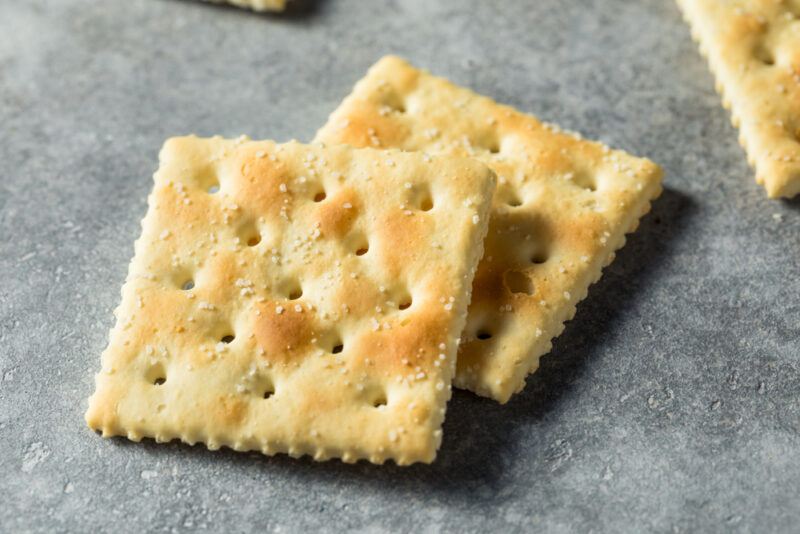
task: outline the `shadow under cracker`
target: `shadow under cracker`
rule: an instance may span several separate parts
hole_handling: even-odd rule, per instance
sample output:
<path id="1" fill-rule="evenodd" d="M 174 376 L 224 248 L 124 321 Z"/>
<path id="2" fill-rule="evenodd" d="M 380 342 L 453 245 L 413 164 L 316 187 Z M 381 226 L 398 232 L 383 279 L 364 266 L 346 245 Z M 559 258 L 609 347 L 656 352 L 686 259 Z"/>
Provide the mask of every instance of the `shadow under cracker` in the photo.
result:
<path id="1" fill-rule="evenodd" d="M 788 199 L 780 199 L 780 204 L 793 211 L 800 212 L 800 193 L 792 198 Z"/>
<path id="2" fill-rule="evenodd" d="M 527 387 L 505 405 L 462 391 L 454 391 L 444 426 L 444 440 L 436 461 L 432 465 L 417 464 L 402 468 L 389 461 L 380 467 L 363 461 L 349 465 L 335 459 L 319 463 L 306 456 L 297 460 L 283 454 L 267 457 L 257 452 L 241 453 L 226 448 L 211 452 L 201 444 L 191 446 L 174 441 L 169 444 L 158 444 L 148 439 L 137 445 L 119 437 L 112 440 L 117 446 L 143 448 L 147 455 L 156 457 L 177 455 L 193 458 L 201 462 L 211 461 L 234 468 L 262 469 L 295 482 L 305 484 L 357 485 L 402 498 L 418 494 L 423 490 L 431 499 L 454 500 L 463 505 L 501 500 L 505 476 L 514 467 L 508 465 L 509 453 L 521 446 L 514 438 L 514 432 L 521 424 L 544 420 L 562 401 L 582 374 L 587 362 L 601 350 L 603 343 L 620 319 L 620 310 L 633 303 L 641 292 L 640 288 L 650 283 L 665 268 L 673 243 L 679 239 L 696 207 L 691 199 L 680 192 L 667 188 L 653 204 L 652 212 L 642 219 L 639 229 L 628 237 L 628 242 L 579 306 L 575 319 L 568 323 L 564 333 L 556 340 L 553 351 L 542 358 L 539 370 L 528 378 Z"/>

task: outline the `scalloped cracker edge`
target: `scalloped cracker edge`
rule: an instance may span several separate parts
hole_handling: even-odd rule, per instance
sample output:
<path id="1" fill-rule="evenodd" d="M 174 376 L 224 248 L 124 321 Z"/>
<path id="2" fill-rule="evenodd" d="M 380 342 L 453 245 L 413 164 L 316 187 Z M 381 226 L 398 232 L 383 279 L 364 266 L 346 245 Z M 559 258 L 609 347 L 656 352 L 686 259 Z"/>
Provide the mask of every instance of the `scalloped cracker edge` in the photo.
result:
<path id="1" fill-rule="evenodd" d="M 106 436 L 151 437 L 160 442 L 172 440 L 272 453 L 379 463 L 391 458 L 401 465 L 432 461 L 440 444 L 446 403 L 450 397 L 458 340 L 464 326 L 474 273 L 481 255 L 496 178 L 490 169 L 476 160 L 453 158 L 432 158 L 416 153 L 247 141 L 186 137 L 169 139 L 160 152 L 160 165 L 119 306 L 86 417 L 88 425 Z"/>
<path id="2" fill-rule="evenodd" d="M 739 142 L 746 151 L 750 165 L 755 169 L 757 183 L 763 185 L 771 198 L 792 197 L 800 192 L 800 34 L 797 30 L 800 18 L 800 4 L 794 1 L 780 0 L 678 0 L 678 4 L 716 79 L 716 88 L 722 97 L 724 108 L 731 110 L 732 124 L 740 130 Z"/>
<path id="3" fill-rule="evenodd" d="M 552 349 L 552 339 L 562 332 L 565 322 L 574 316 L 576 305 L 625 241 L 625 233 L 634 230 L 661 190 L 661 169 L 656 165 L 564 131 L 417 69 L 398 57 L 388 56 L 374 65 L 316 135 L 318 141 L 356 146 L 392 147 L 438 154 L 469 156 L 484 162 L 496 172 L 498 180 L 484 256 L 476 275 L 468 320 L 459 351 L 456 385 L 503 402 L 522 389 L 527 375 L 537 369 L 540 357 Z"/>

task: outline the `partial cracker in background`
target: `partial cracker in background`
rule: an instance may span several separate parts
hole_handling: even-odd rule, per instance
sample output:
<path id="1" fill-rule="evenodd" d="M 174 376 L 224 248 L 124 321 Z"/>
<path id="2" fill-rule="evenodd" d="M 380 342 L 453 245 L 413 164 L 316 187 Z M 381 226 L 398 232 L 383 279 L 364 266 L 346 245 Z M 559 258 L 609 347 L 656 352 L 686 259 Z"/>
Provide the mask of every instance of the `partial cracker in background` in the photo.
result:
<path id="1" fill-rule="evenodd" d="M 284 11 L 286 6 L 287 0 L 205 0 L 215 3 L 226 3 L 240 7 L 247 8 L 257 11 L 266 11 L 277 12 Z"/>
<path id="2" fill-rule="evenodd" d="M 475 278 L 473 298 L 463 342 L 459 352 L 456 385 L 503 402 L 524 386 L 525 377 L 538 368 L 539 358 L 552 349 L 552 339 L 562 332 L 566 320 L 573 318 L 576 305 L 625 241 L 625 233 L 634 230 L 661 190 L 661 170 L 655 164 L 559 130 L 534 118 L 417 69 L 400 58 L 389 56 L 376 63 L 319 131 L 316 140 L 358 146 L 388 147 L 474 157 L 496 170 L 498 182 L 484 255 Z"/>
<path id="3" fill-rule="evenodd" d="M 327 149 L 302 145 L 187 137 L 168 140 L 160 153 L 160 165 L 122 295 L 86 418 L 88 425 L 106 435 L 206 443 L 211 450 L 225 445 L 234 449 L 351 460 L 362 458 L 378 463 L 390 458 L 401 464 L 432 461 L 439 445 L 459 337 L 464 326 L 473 276 L 481 254 L 496 177 L 485 165 L 473 160 L 341 147 Z"/>
<path id="4" fill-rule="evenodd" d="M 765 187 L 770 197 L 792 197 L 800 192 L 800 2 L 795 0 L 677 0 L 716 78 L 716 86 L 726 108 L 731 110 L 733 124 L 740 129 L 739 141 L 747 152 L 749 162 L 756 170 L 756 181 Z"/>

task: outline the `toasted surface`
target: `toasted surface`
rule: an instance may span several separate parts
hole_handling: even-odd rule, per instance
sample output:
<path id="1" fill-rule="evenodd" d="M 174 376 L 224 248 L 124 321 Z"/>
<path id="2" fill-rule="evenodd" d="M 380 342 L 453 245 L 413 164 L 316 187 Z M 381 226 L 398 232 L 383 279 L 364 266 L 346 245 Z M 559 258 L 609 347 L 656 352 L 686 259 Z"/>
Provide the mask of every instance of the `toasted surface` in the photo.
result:
<path id="1" fill-rule="evenodd" d="M 276 12 L 285 10 L 286 4 L 286 0 L 206 0 L 215 3 L 226 3 L 238 6 L 239 7 L 248 8 L 257 11 L 271 11 Z"/>
<path id="2" fill-rule="evenodd" d="M 390 458 L 401 464 L 432 461 L 441 440 L 441 428 L 455 364 L 458 337 L 463 329 L 473 276 L 481 253 L 496 177 L 486 166 L 474 160 L 338 147 L 328 149 L 303 145 L 187 137 L 168 140 L 160 153 L 160 165 L 122 296 L 86 417 L 88 425 L 106 435 L 206 443 L 210 447 L 310 455 L 319 460 L 337 456 L 348 462 L 363 458 L 379 463 Z"/>
<path id="3" fill-rule="evenodd" d="M 800 81 L 800 33 L 799 29 L 800 4 L 792 0 L 677 0 L 716 78 L 718 91 L 722 96 L 725 107 L 731 110 L 733 124 L 740 129 L 739 142 L 747 151 L 749 162 L 756 170 L 756 181 L 765 187 L 770 197 L 792 197 L 800 193 Z"/>
<path id="4" fill-rule="evenodd" d="M 563 323 L 574 315 L 576 304 L 586 296 L 589 285 L 600 277 L 602 267 L 611 261 L 615 250 L 624 245 L 625 233 L 637 227 L 639 217 L 649 210 L 649 201 L 660 193 L 661 170 L 654 164 L 558 130 L 529 116 L 417 69 L 397 57 L 388 56 L 375 64 L 317 134 L 317 140 L 359 146 L 392 147 L 441 154 L 469 156 L 484 162 L 495 170 L 498 180 L 484 256 L 475 279 L 473 299 L 458 358 L 457 385 L 504 402 L 524 385 L 525 376 L 537 369 L 539 358 L 551 349 L 551 340 L 563 331 Z"/>

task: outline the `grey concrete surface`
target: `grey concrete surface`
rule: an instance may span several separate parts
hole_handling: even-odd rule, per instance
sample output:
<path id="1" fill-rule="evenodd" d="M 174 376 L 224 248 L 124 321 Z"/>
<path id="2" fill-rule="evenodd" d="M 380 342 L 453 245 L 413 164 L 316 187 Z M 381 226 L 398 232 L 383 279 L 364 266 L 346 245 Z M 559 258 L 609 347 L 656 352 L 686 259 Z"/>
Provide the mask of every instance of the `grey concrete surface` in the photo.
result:
<path id="1" fill-rule="evenodd" d="M 266 16 L 184 0 L 91 1 L 87 0 L 3 0 L 0 9 L 0 532 L 301 531 L 785 532 L 797 531 L 800 509 L 800 201 L 769 201 L 756 185 L 708 74 L 673 3 L 665 0 L 392 0 L 307 0 L 286 16 Z M 667 171 L 666 192 L 587 299 L 523 393 L 503 407 L 460 391 L 450 403 L 441 453 L 435 465 L 410 467 L 326 464 L 168 444 L 101 439 L 86 428 L 82 418 L 139 227 L 161 143 L 171 134 L 198 133 L 308 140 L 370 64 L 389 51 L 545 119 L 659 162 Z"/>

